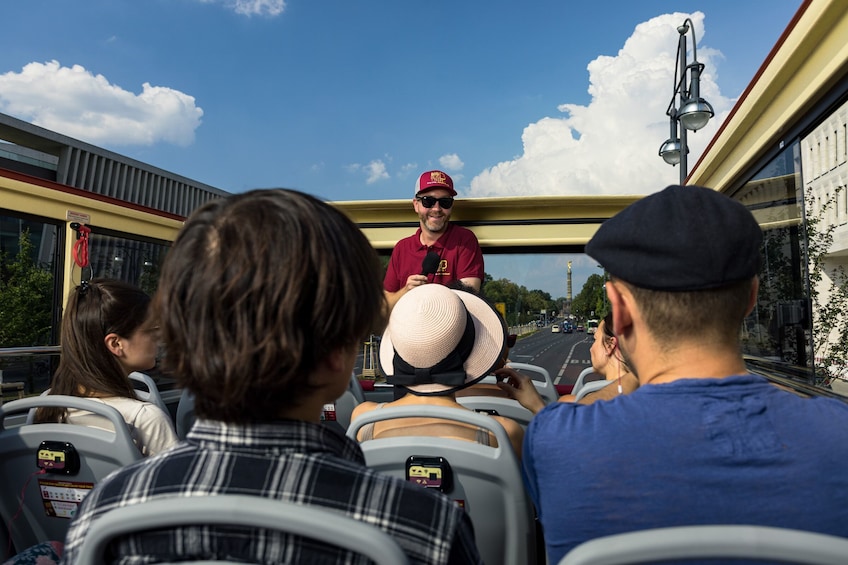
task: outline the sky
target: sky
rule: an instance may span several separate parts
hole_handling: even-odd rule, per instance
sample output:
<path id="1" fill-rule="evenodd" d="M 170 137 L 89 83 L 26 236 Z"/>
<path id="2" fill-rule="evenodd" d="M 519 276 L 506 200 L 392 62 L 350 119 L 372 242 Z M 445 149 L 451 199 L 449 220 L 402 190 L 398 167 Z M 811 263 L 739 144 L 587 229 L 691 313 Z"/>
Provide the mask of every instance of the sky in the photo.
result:
<path id="1" fill-rule="evenodd" d="M 689 165 L 694 164 L 801 4 L 801 0 L 677 1 L 654 0 L 590 2 L 565 0 L 88 0 L 31 0 L 4 3 L 3 47 L 0 51 L 0 112 L 230 192 L 269 187 L 296 188 L 328 200 L 411 199 L 417 174 L 436 167 L 452 175 L 460 197 L 540 195 L 647 194 L 678 182 L 679 170 L 664 163 L 657 151 L 670 132 L 666 109 L 672 96 L 679 25 L 689 16 L 694 24 L 698 60 L 705 64 L 700 91 L 717 113 L 705 128 L 689 135 Z"/>

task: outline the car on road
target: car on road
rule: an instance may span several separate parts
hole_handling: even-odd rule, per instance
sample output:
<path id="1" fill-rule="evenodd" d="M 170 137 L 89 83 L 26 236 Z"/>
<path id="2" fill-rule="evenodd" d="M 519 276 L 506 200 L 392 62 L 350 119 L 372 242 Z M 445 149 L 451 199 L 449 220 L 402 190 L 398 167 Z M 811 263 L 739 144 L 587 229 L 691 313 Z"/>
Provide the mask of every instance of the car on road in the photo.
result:
<path id="1" fill-rule="evenodd" d="M 563 333 L 573 333 L 574 331 L 574 326 L 570 322 L 566 322 L 562 324 L 562 329 Z"/>
<path id="2" fill-rule="evenodd" d="M 551 327 L 551 332 L 554 333 L 561 333 L 561 328 L 559 324 L 553 324 Z"/>
<path id="3" fill-rule="evenodd" d="M 576 327 L 576 331 L 579 332 L 584 332 L 585 330 L 584 326 L 582 324 L 578 324 Z"/>

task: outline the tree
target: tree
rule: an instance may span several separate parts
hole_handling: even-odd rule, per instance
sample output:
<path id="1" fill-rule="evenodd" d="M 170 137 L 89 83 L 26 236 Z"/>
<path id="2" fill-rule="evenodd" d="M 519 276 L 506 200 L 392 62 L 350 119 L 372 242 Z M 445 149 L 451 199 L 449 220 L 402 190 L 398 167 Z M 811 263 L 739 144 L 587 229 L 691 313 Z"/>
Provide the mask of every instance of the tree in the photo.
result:
<path id="1" fill-rule="evenodd" d="M 805 200 L 807 213 L 806 222 L 807 260 L 809 274 L 815 373 L 817 383 L 827 385 L 834 379 L 848 379 L 848 275 L 842 263 L 830 254 L 836 223 L 825 223 L 828 212 L 836 206 L 837 197 L 841 191 L 841 186 L 825 199 L 818 200 L 813 194 L 808 194 Z"/>
<path id="2" fill-rule="evenodd" d="M 12 260 L 4 253 L 0 253 L 0 346 L 9 347 L 48 345 L 52 324 L 52 302 L 53 276 L 51 271 L 37 265 L 34 256 L 34 249 L 28 230 L 23 230 L 19 237 L 19 248 L 17 256 Z"/>
<path id="3" fill-rule="evenodd" d="M 552 300 L 549 293 L 539 290 L 529 290 L 505 278 L 494 280 L 486 273 L 481 293 L 489 302 L 494 303 L 501 302 L 505 304 L 507 313 L 506 320 L 508 325 L 520 325 L 537 320 L 541 310 L 551 312 L 559 309 L 557 302 Z"/>
<path id="4" fill-rule="evenodd" d="M 573 299 L 571 307 L 571 312 L 579 318 L 586 319 L 592 317 L 600 319 L 608 313 L 609 309 L 609 304 L 606 298 L 604 285 L 605 281 L 603 276 L 598 274 L 591 274 L 578 295 Z"/>

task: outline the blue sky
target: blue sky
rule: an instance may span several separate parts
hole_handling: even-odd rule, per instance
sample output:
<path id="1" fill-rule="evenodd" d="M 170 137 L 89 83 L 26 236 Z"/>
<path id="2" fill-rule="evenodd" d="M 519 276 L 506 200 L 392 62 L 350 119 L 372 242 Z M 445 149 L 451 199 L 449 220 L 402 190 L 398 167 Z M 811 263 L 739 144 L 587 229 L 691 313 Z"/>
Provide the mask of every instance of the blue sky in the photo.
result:
<path id="1" fill-rule="evenodd" d="M 257 187 L 293 187 L 330 200 L 410 199 L 416 173 L 438 167 L 453 175 L 461 197 L 533 194 L 646 194 L 677 182 L 678 170 L 663 163 L 656 152 L 669 133 L 665 110 L 671 97 L 678 24 L 690 15 L 695 23 L 699 59 L 706 64 L 701 89 L 718 114 L 705 129 L 689 136 L 693 164 L 801 4 L 801 0 L 710 1 L 610 0 L 605 2 L 474 0 L 85 0 L 31 0 L 3 3 L 4 38 L 0 56 L 0 111 L 234 193 Z"/>

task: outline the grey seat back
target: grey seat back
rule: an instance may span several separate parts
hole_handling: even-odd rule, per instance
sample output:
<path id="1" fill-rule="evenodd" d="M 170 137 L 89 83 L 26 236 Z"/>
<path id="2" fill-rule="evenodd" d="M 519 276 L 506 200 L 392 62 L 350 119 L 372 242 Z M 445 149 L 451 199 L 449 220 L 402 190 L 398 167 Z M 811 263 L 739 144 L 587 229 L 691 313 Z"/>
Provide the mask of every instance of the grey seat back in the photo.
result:
<path id="1" fill-rule="evenodd" d="M 573 386 L 571 394 L 576 396 L 585 383 L 585 378 L 594 373 L 594 369 L 590 366 L 581 371 Z"/>
<path id="2" fill-rule="evenodd" d="M 510 362 L 507 366 L 526 375 L 532 379 L 534 385 L 546 404 L 557 401 L 559 396 L 549 372 L 543 367 L 526 363 Z"/>
<path id="3" fill-rule="evenodd" d="M 378 438 L 361 443 L 367 466 L 380 472 L 415 482 L 417 475 L 407 476 L 407 462 L 410 457 L 425 458 L 443 458 L 450 466 L 453 486 L 445 494 L 464 506 L 474 526 L 476 540 L 485 564 L 492 565 L 536 562 L 536 547 L 534 511 L 523 484 L 518 461 L 505 429 L 493 418 L 470 411 L 438 406 L 408 406 L 404 407 L 388 407 L 363 414 L 353 421 L 348 429 L 348 437 L 355 438 L 359 430 L 368 423 L 400 418 L 416 417 L 435 418 L 465 423 L 489 431 L 496 436 L 498 448 L 471 442 L 431 436 L 417 436 Z"/>
<path id="4" fill-rule="evenodd" d="M 12 542 L 17 550 L 48 540 L 63 540 L 70 520 L 82 500 L 97 482 L 113 471 L 142 458 L 121 415 L 116 409 L 99 402 L 71 396 L 49 395 L 16 400 L 0 407 L 0 490 L 0 516 L 11 532 Z M 7 418 L 40 407 L 66 407 L 89 411 L 108 420 L 114 431 L 71 424 L 48 423 L 7 426 Z M 78 470 L 63 475 L 61 466 L 72 467 L 72 454 L 67 445 L 71 445 L 79 460 Z M 51 467 L 47 472 L 39 474 L 39 462 L 42 467 Z M 43 445 L 45 441 L 54 443 Z"/>
<path id="5" fill-rule="evenodd" d="M 534 414 L 515 400 L 507 398 L 492 396 L 463 396 L 456 398 L 457 402 L 469 409 L 478 412 L 489 414 L 493 411 L 495 415 L 507 417 L 515 421 L 525 428 L 528 426 Z"/>
<path id="6" fill-rule="evenodd" d="M 592 381 L 585 383 L 575 395 L 575 402 L 580 400 L 587 395 L 602 389 L 609 385 L 613 383 L 613 381 L 607 380 L 601 380 L 597 381 Z"/>
<path id="7" fill-rule="evenodd" d="M 154 404 L 160 408 L 167 414 L 169 413 L 167 407 L 159 392 L 158 387 L 153 378 L 146 374 L 141 372 L 133 372 L 129 374 L 129 378 L 134 384 L 138 383 L 144 387 L 142 388 L 135 387 L 136 396 L 141 400 Z"/>
<path id="8" fill-rule="evenodd" d="M 790 529 L 745 525 L 706 525 L 660 528 L 601 537 L 583 543 L 573 549 L 560 560 L 558 565 L 633 565 L 641 563 L 653 563 L 671 560 L 698 559 L 750 559 L 774 562 L 821 565 L 839 565 L 848 562 L 848 539 L 829 535 Z"/>
<path id="9" fill-rule="evenodd" d="M 365 556 L 379 565 L 403 565 L 409 562 L 396 540 L 379 528 L 326 508 L 252 496 L 232 495 L 197 497 L 161 498 L 109 511 L 94 521 L 87 532 L 80 549 L 78 562 L 84 565 L 105 563 L 104 553 L 110 541 L 126 535 L 147 530 L 193 525 L 233 525 L 276 530 L 314 539 L 333 546 L 345 548 Z M 189 560 L 180 563 L 197 563 Z"/>
<path id="10" fill-rule="evenodd" d="M 177 407 L 175 419 L 175 428 L 178 438 L 181 440 L 185 439 L 186 435 L 190 429 L 195 420 L 194 405 L 194 395 L 186 389 L 183 389 Z"/>
<path id="11" fill-rule="evenodd" d="M 364 391 L 358 378 L 354 372 L 352 372 L 348 388 L 334 403 L 334 410 L 337 423 L 341 426 L 343 430 L 346 430 L 350 423 L 352 412 L 359 404 L 365 401 Z"/>

